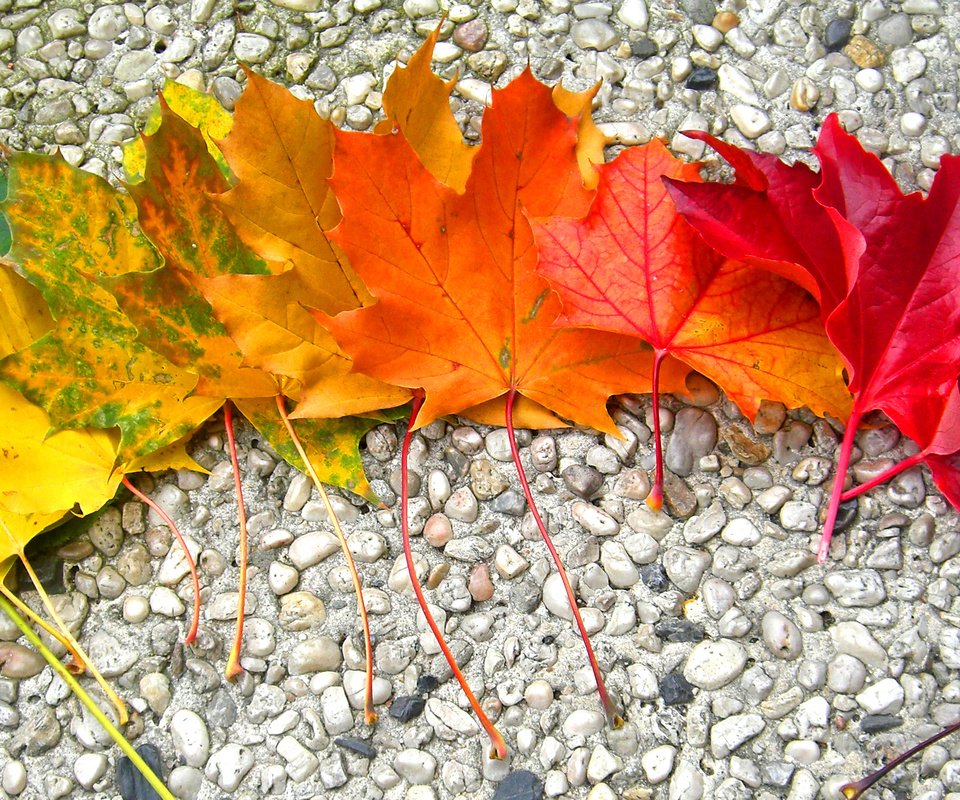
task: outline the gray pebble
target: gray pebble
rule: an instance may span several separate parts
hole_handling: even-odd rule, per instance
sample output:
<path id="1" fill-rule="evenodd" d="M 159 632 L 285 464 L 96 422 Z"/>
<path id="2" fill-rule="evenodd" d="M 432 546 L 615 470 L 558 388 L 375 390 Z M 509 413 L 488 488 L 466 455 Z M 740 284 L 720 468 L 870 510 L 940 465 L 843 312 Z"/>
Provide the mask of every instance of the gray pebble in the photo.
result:
<path id="1" fill-rule="evenodd" d="M 824 584 L 842 607 L 869 607 L 874 606 L 886 599 L 886 592 L 880 574 L 873 570 L 840 570 L 829 573 L 824 579 Z"/>
<path id="2" fill-rule="evenodd" d="M 717 443 L 718 431 L 716 421 L 708 411 L 696 408 L 686 407 L 677 412 L 673 431 L 668 442 L 665 454 L 665 465 L 676 474 L 682 476 L 690 475 L 699 458 L 712 452 Z"/>

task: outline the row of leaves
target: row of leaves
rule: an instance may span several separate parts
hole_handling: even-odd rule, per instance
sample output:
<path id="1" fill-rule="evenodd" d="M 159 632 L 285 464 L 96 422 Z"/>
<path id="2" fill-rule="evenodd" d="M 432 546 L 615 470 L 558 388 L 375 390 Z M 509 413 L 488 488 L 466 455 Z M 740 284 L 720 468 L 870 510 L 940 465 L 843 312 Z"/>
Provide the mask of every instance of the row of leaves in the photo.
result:
<path id="1" fill-rule="evenodd" d="M 574 423 L 617 434 L 605 402 L 618 392 L 652 393 L 656 429 L 660 391 L 681 391 L 691 369 L 709 376 L 752 419 L 764 398 L 848 421 L 836 473 L 845 476 L 858 424 L 869 411 L 881 410 L 918 444 L 918 452 L 877 480 L 924 461 L 947 498 L 960 506 L 960 280 L 960 159 L 946 156 L 928 197 L 904 196 L 880 162 L 828 118 L 816 149 L 821 171 L 745 151 L 700 133 L 736 170 L 735 184 L 702 183 L 698 165 L 679 162 L 658 142 L 626 150 L 604 165 L 604 139 L 590 118 L 592 91 L 577 94 L 539 84 L 527 70 L 494 97 L 483 118 L 481 147 L 466 146 L 448 106 L 450 87 L 429 71 L 436 33 L 384 90 L 385 120 L 373 134 L 338 131 L 304 101 L 253 73 L 232 117 L 209 98 L 170 84 L 145 138 L 125 150 L 125 191 L 47 156 L 18 155 L 11 158 L 8 196 L 2 207 L 14 235 L 9 261 L 0 273 L 0 421 L 4 426 L 0 578 L 31 537 L 76 507 L 88 514 L 110 499 L 128 472 L 191 465 L 183 441 L 229 399 L 294 466 L 321 463 L 315 477 L 375 499 L 360 466 L 357 441 L 370 426 L 412 398 L 416 426 L 456 413 L 483 422 L 541 428 Z M 284 396 L 296 402 L 297 431 L 307 450 L 299 456 L 276 409 Z M 840 499 L 856 494 L 835 480 L 819 554 L 825 558 Z M 662 503 L 662 459 L 657 428 L 657 471 L 648 503 Z"/>

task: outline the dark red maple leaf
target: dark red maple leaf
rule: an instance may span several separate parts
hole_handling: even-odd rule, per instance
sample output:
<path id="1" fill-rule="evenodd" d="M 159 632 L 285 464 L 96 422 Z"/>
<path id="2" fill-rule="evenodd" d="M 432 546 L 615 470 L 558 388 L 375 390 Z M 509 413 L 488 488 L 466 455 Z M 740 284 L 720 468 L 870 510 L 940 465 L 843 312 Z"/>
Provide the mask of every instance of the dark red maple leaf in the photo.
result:
<path id="1" fill-rule="evenodd" d="M 793 275 L 803 285 L 816 284 L 828 336 L 844 359 L 854 400 L 838 461 L 837 470 L 818 555 L 826 558 L 857 426 L 865 413 L 879 408 L 927 450 L 925 457 L 953 502 L 957 499 L 956 452 L 952 419 L 943 412 L 954 403 L 960 362 L 960 162 L 960 157 L 945 156 L 928 196 L 904 195 L 879 160 L 842 130 L 835 116 L 826 120 L 815 152 L 822 166 L 817 187 L 806 166 L 778 167 L 767 157 L 750 155 L 721 144 L 721 152 L 744 174 L 734 186 L 670 184 L 679 209 L 708 240 L 726 254 L 751 259 L 782 274 Z M 796 228 L 774 220 L 778 211 Z M 930 420 L 943 420 L 930 429 Z"/>

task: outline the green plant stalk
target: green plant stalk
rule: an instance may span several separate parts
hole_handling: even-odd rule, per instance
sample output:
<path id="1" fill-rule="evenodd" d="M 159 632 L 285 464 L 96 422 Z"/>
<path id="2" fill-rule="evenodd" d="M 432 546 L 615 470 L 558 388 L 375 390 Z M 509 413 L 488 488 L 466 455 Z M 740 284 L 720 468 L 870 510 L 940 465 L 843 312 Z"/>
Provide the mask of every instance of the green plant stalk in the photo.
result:
<path id="1" fill-rule="evenodd" d="M 0 594 L 0 609 L 8 616 L 90 712 L 163 800 L 176 800 L 160 779 L 151 769 L 136 751 L 133 746 L 114 725 L 55 655 L 45 646 L 37 635 L 4 597 Z"/>

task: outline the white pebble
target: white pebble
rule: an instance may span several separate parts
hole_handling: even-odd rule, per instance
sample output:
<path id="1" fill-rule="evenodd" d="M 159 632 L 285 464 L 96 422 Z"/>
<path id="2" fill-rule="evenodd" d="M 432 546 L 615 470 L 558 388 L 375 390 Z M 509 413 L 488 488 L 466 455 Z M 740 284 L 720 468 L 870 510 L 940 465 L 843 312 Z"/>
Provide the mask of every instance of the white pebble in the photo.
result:
<path id="1" fill-rule="evenodd" d="M 514 548 L 507 544 L 501 544 L 497 549 L 495 556 L 495 567 L 499 575 L 505 579 L 510 580 L 515 578 L 527 570 L 529 566 L 529 562 L 517 552 Z"/>
<path id="2" fill-rule="evenodd" d="M 587 709 L 576 709 L 565 718 L 562 724 L 563 735 L 568 739 L 578 736 L 589 736 L 602 730 L 605 725 L 604 715 L 598 711 Z"/>
<path id="3" fill-rule="evenodd" d="M 6 763 L 0 776 L 0 786 L 7 794 L 16 796 L 23 792 L 26 787 L 27 781 L 27 775 L 26 770 L 22 762 L 13 760 Z"/>
<path id="4" fill-rule="evenodd" d="M 556 572 L 548 576 L 543 585 L 542 594 L 543 604 L 551 613 L 560 618 L 572 621 L 573 615 L 561 576 Z M 576 575 L 567 575 L 574 590 L 576 590 Z"/>
<path id="5" fill-rule="evenodd" d="M 855 80 L 858 86 L 865 91 L 872 93 L 876 93 L 883 88 L 884 82 L 883 74 L 880 70 L 873 68 L 866 68 L 858 71 L 855 76 Z"/>
<path id="6" fill-rule="evenodd" d="M 589 503 L 582 501 L 576 501 L 571 508 L 571 515 L 585 530 L 596 536 L 615 536 L 619 531 L 620 525 L 614 518 L 601 509 Z"/>
<path id="7" fill-rule="evenodd" d="M 286 761 L 286 772 L 295 783 L 300 783 L 312 776 L 317 770 L 319 766 L 319 760 L 314 754 L 293 737 L 288 735 L 281 738 L 277 745 L 277 753 Z"/>
<path id="8" fill-rule="evenodd" d="M 810 765 L 816 762 L 820 757 L 820 747 L 815 741 L 809 740 L 795 740 L 787 743 L 784 748 L 784 754 L 790 759 L 798 763 L 806 765 Z"/>
<path id="9" fill-rule="evenodd" d="M 601 563 L 612 587 L 619 589 L 627 589 L 636 585 L 640 578 L 639 572 L 627 553 L 623 545 L 618 542 L 606 541 L 601 548 Z"/>
<path id="10" fill-rule="evenodd" d="M 737 518 L 730 521 L 723 529 L 720 534 L 722 539 L 729 544 L 736 546 L 752 547 L 760 542 L 762 538 L 762 534 L 750 520 L 745 518 Z"/>
<path id="11" fill-rule="evenodd" d="M 169 726 L 174 747 L 178 754 L 188 766 L 203 768 L 208 760 L 210 752 L 210 739 L 207 727 L 203 719 L 196 713 L 187 709 L 179 709 L 171 718 Z"/>
<path id="12" fill-rule="evenodd" d="M 235 792 L 244 778 L 254 765 L 254 756 L 252 751 L 245 747 L 233 743 L 229 743 L 219 750 L 208 760 L 205 770 L 205 774 L 208 780 L 215 781 L 221 790 L 228 792 Z"/>
<path id="13" fill-rule="evenodd" d="M 868 666 L 878 669 L 884 668 L 887 662 L 887 655 L 884 649 L 863 624 L 855 621 L 845 621 L 838 623 L 830 628 L 831 637 L 838 652 L 853 656 Z"/>
<path id="14" fill-rule="evenodd" d="M 321 711 L 324 724 L 329 734 L 336 735 L 343 733 L 353 728 L 354 724 L 353 712 L 343 688 L 339 686 L 331 686 L 323 691 L 321 698 Z"/>
<path id="15" fill-rule="evenodd" d="M 322 531 L 316 531 L 299 536 L 290 546 L 288 553 L 290 560 L 297 569 L 301 571 L 317 564 L 324 560 L 340 549 L 339 541 L 333 533 Z"/>
<path id="16" fill-rule="evenodd" d="M 623 768 L 623 760 L 609 751 L 604 745 L 600 744 L 592 752 L 587 767 L 587 779 L 592 784 L 600 783 Z"/>
<path id="17" fill-rule="evenodd" d="M 299 574 L 298 570 L 291 566 L 274 560 L 270 565 L 268 572 L 268 584 L 272 592 L 278 596 L 287 594 L 293 591 L 299 581 Z"/>
<path id="18" fill-rule="evenodd" d="M 736 714 L 712 725 L 710 733 L 711 752 L 715 758 L 725 758 L 748 740 L 758 735 L 765 726 L 765 720 L 758 714 Z"/>
<path id="19" fill-rule="evenodd" d="M 749 139 L 754 139 L 766 132 L 773 126 L 769 116 L 763 111 L 757 107 L 745 104 L 734 104 L 729 111 L 734 123 L 743 135 Z"/>
<path id="20" fill-rule="evenodd" d="M 746 663 L 747 653 L 741 644 L 727 639 L 720 639 L 715 641 L 704 641 L 697 644 L 690 653 L 683 670 L 684 677 L 692 684 L 704 689 L 714 690 L 723 687 L 740 675 Z"/>
<path id="21" fill-rule="evenodd" d="M 393 761 L 393 769 L 407 782 L 416 785 L 423 785 L 430 784 L 434 779 L 437 767 L 437 761 L 431 754 L 415 749 L 409 748 L 398 752 Z"/>
<path id="22" fill-rule="evenodd" d="M 108 765 L 107 757 L 100 753 L 84 753 L 77 758 L 74 764 L 74 775 L 78 783 L 84 788 L 90 790 L 105 775 Z"/>
<path id="23" fill-rule="evenodd" d="M 554 697 L 553 687 L 545 680 L 541 679 L 537 679 L 532 681 L 526 688 L 524 692 L 524 699 L 531 708 L 539 710 L 544 710 L 552 704 Z"/>
<path id="24" fill-rule="evenodd" d="M 911 111 L 903 114 L 900 119 L 900 128 L 902 133 L 907 136 L 914 137 L 921 135 L 925 129 L 927 122 L 926 117 L 919 113 Z"/>
<path id="25" fill-rule="evenodd" d="M 654 785 L 661 783 L 667 779 L 673 770 L 677 749 L 672 745 L 664 744 L 647 751 L 641 758 L 641 766 L 648 782 Z"/>
<path id="26" fill-rule="evenodd" d="M 124 598 L 123 605 L 123 617 L 125 621 L 132 624 L 136 624 L 144 621 L 147 617 L 149 613 L 149 603 L 147 599 L 139 595 L 129 595 Z"/>
<path id="27" fill-rule="evenodd" d="M 905 694 L 903 688 L 895 678 L 885 678 L 861 691 L 856 697 L 857 702 L 867 714 L 896 714 L 902 708 Z"/>
<path id="28" fill-rule="evenodd" d="M 153 613 L 172 618 L 182 615 L 185 611 L 185 605 L 176 593 L 169 588 L 164 586 L 158 586 L 151 593 L 149 603 L 150 609 Z"/>

